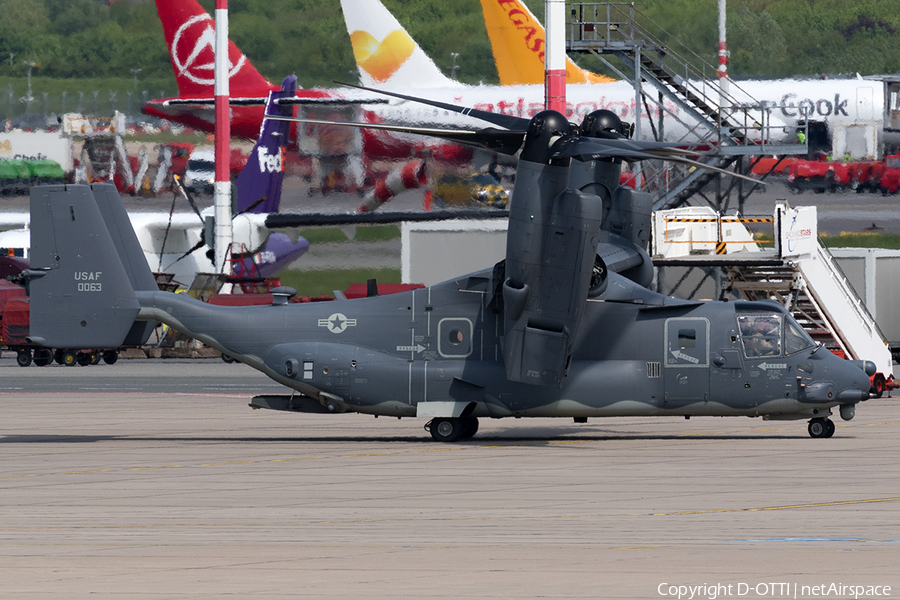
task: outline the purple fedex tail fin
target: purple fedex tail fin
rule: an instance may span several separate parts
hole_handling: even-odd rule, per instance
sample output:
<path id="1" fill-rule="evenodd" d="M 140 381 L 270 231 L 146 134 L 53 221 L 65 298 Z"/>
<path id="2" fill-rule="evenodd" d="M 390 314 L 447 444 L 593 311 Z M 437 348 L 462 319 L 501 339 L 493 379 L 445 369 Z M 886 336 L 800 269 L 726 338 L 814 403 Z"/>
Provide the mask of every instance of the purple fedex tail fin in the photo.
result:
<path id="1" fill-rule="evenodd" d="M 309 248 L 309 242 L 301 237 L 294 243 L 286 234 L 278 232 L 271 232 L 267 240 L 265 249 L 252 258 L 258 271 L 258 276 L 265 278 L 274 277 L 303 255 Z M 249 270 L 250 266 L 245 263 L 244 267 Z M 244 259 L 248 261 L 252 259 Z"/>
<path id="2" fill-rule="evenodd" d="M 264 119 L 260 130 L 260 134 L 246 165 L 236 181 L 237 195 L 237 213 L 271 213 L 278 212 L 285 167 L 285 147 L 288 142 L 290 122 Z M 280 106 L 275 103 L 275 99 L 293 97 L 297 87 L 297 77 L 291 74 L 284 81 L 280 90 L 269 92 L 266 108 L 266 114 L 292 117 L 294 108 L 290 105 Z"/>

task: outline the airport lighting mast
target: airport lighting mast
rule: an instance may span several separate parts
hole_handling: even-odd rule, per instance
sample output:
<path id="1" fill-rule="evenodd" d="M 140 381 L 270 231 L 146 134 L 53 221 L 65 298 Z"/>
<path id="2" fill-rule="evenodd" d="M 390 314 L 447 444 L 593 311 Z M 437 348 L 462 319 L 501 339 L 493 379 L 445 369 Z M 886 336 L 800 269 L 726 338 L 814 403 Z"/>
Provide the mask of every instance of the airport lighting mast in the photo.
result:
<path id="1" fill-rule="evenodd" d="M 729 91 L 728 75 L 727 71 L 728 55 L 726 47 L 726 0 L 718 0 L 718 31 L 719 35 L 718 52 L 718 67 L 717 74 L 719 79 L 720 89 L 720 113 L 724 101 L 724 97 L 728 95 Z"/>
<path id="2" fill-rule="evenodd" d="M 217 272 L 224 272 L 227 265 L 227 255 L 233 238 L 231 205 L 230 162 L 229 57 L 227 0 L 215 0 L 215 28 L 216 32 L 215 47 L 215 173 L 214 196 L 215 239 L 214 243 L 215 255 L 214 265 Z"/>
<path id="3" fill-rule="evenodd" d="M 565 0 L 545 0 L 545 29 L 546 33 L 545 56 L 545 108 L 566 114 L 566 75 L 565 26 Z"/>

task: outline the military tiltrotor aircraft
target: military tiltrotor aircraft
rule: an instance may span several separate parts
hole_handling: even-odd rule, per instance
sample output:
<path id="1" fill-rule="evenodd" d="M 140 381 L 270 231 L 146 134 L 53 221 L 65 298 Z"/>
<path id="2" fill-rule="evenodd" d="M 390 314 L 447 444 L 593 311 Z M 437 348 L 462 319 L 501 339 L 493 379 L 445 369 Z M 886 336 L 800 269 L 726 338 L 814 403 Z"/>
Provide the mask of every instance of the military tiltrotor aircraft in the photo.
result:
<path id="1" fill-rule="evenodd" d="M 481 417 L 569 417 L 580 423 L 593 416 L 760 416 L 767 419 L 808 419 L 811 437 L 830 437 L 836 428 L 828 417 L 837 406 L 843 419 L 852 419 L 858 403 L 868 399 L 870 361 L 844 361 L 816 344 L 783 307 L 773 302 L 684 301 L 651 292 L 652 264 L 645 250 L 649 235 L 650 195 L 618 186 L 621 161 L 654 158 L 690 161 L 672 145 L 626 139 L 629 128 L 608 110 L 590 114 L 577 129 L 560 113 L 545 110 L 529 120 L 494 114 L 488 118 L 497 126 L 477 131 L 429 132 L 511 154 L 521 149 L 510 211 L 506 259 L 492 267 L 426 288 L 398 294 L 311 304 L 290 304 L 291 288 L 276 289 L 272 306 L 223 307 L 152 289 L 115 191 L 109 186 L 49 186 L 32 188 L 31 340 L 52 347 L 117 347 L 139 321 L 161 321 L 241 361 L 295 391 L 292 395 L 254 397 L 251 407 L 306 413 L 354 413 L 430 419 L 426 427 L 436 441 L 449 442 L 475 435 Z M 469 116 L 485 116 L 465 108 Z"/>

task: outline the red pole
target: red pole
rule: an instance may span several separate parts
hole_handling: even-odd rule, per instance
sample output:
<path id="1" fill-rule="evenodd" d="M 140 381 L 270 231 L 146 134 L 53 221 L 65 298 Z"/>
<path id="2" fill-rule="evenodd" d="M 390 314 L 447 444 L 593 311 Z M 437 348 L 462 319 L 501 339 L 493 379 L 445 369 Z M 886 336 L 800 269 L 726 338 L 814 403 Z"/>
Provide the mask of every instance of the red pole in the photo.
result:
<path id="1" fill-rule="evenodd" d="M 216 36 L 215 45 L 215 186 L 214 190 L 215 208 L 215 268 L 217 272 L 224 272 L 227 262 L 227 252 L 232 238 L 230 172 L 230 121 L 229 98 L 229 75 L 230 63 L 228 55 L 228 17 L 227 0 L 216 0 L 215 9 Z"/>
<path id="2" fill-rule="evenodd" d="M 546 35 L 545 58 L 545 108 L 566 114 L 566 64 L 565 41 L 565 0 L 545 0 L 545 25 Z"/>

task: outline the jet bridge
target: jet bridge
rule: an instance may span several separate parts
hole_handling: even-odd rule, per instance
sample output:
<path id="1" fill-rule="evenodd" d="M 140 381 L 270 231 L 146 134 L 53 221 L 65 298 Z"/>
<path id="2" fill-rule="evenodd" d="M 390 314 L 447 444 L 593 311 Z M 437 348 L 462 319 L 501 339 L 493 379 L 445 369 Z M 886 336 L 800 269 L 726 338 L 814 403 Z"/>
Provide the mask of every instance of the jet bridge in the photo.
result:
<path id="1" fill-rule="evenodd" d="M 707 207 L 686 207 L 655 212 L 652 250 L 654 264 L 665 272 L 668 267 L 685 267 L 701 269 L 716 281 L 718 299 L 734 297 L 751 300 L 774 300 L 784 305 L 813 337 L 830 348 L 842 350 L 849 358 L 873 361 L 885 376 L 892 374 L 892 359 L 887 340 L 863 302 L 829 251 L 818 241 L 816 207 L 789 208 L 785 203 L 778 203 L 772 217 L 725 216 Z M 669 289 L 667 275 L 659 275 L 657 282 L 662 293 L 676 295 L 688 272 Z"/>
<path id="2" fill-rule="evenodd" d="M 776 106 L 765 105 L 740 88 L 734 81 L 718 82 L 717 69 L 672 37 L 635 8 L 633 3 L 576 3 L 569 5 L 566 51 L 589 53 L 596 56 L 624 81 L 632 81 L 635 88 L 635 115 L 643 115 L 655 140 L 707 144 L 712 152 L 702 159 L 706 164 L 746 174 L 762 156 L 807 154 L 807 144 L 789 143 L 786 138 L 796 139 L 794 129 L 772 115 Z M 717 174 L 707 170 L 664 164 L 655 167 L 644 165 L 644 188 L 655 193 L 654 210 L 679 207 L 716 179 L 716 206 L 727 211 L 728 199 L 733 191 L 737 191 L 739 211 L 743 209 L 743 201 L 759 186 L 749 185 L 736 178 L 725 186 L 717 178 Z M 647 136 L 648 131 L 641 132 L 642 119 L 637 117 L 635 137 Z M 617 59 L 615 65 L 609 58 Z"/>

